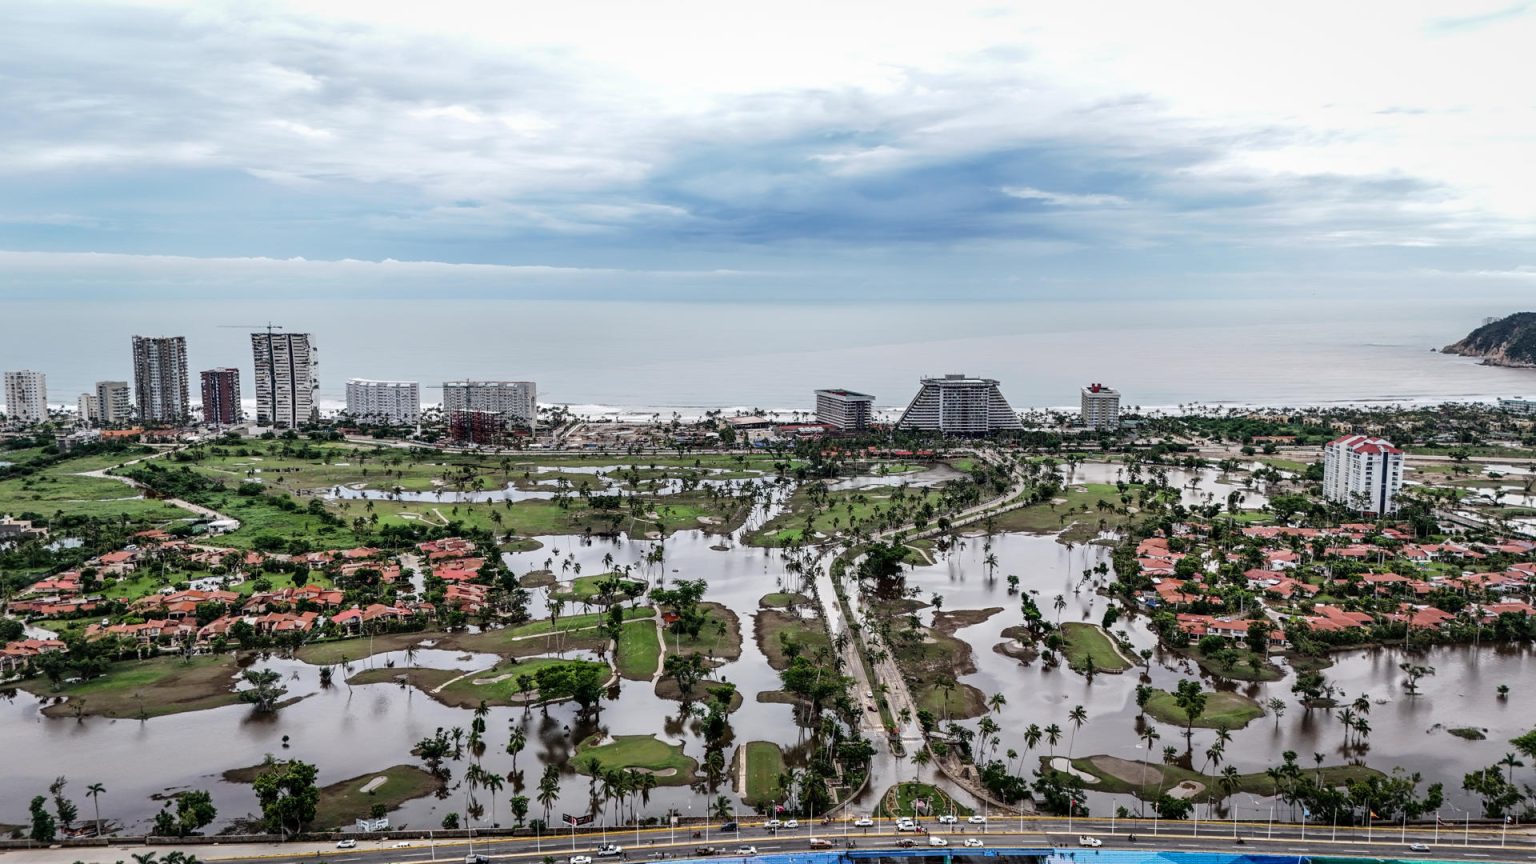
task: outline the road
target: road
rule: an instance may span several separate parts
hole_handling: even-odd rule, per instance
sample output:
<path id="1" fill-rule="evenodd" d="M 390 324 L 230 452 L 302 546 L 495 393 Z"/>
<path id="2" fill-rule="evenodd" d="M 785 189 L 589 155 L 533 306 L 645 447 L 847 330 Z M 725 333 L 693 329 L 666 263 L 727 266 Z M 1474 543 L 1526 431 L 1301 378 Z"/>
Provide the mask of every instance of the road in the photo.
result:
<path id="1" fill-rule="evenodd" d="M 942 826 L 927 822 L 934 835 L 947 839 L 952 853 L 964 855 L 963 839 L 978 838 L 988 850 L 1060 848 L 1088 858 L 1092 852 L 1077 847 L 1078 837 L 1087 834 L 1102 840 L 1104 850 L 1236 852 L 1307 856 L 1413 857 L 1408 844 L 1421 842 L 1430 848 L 1416 855 L 1439 860 L 1536 862 L 1536 836 L 1523 828 L 1504 833 L 1497 827 L 1465 827 L 1379 826 L 1370 829 L 1220 821 L 1185 822 L 1041 817 L 993 819 L 989 825 Z M 606 835 L 609 841 L 623 844 L 629 862 L 659 858 L 663 852 L 674 858 L 695 858 L 697 848 L 708 843 L 726 851 L 710 860 L 740 862 L 733 853 L 738 844 L 750 844 L 761 854 L 810 851 L 809 837 L 830 838 L 838 849 L 853 839 L 857 850 L 889 849 L 905 838 L 914 838 L 919 849 L 928 846 L 923 834 L 895 834 L 889 820 L 881 820 L 876 827 L 859 829 L 848 819 L 829 826 L 816 825 L 775 833 L 752 824 L 733 834 L 693 838 L 686 829 L 645 829 L 640 832 L 616 830 Z M 429 861 L 461 862 L 472 849 L 468 840 L 422 841 L 363 841 L 356 850 L 337 850 L 332 843 L 178 846 L 206 862 L 258 860 L 272 864 L 416 864 Z M 573 854 L 593 854 L 602 836 L 582 834 L 573 845 L 567 835 L 536 838 L 474 840 L 473 851 L 495 861 L 540 861 L 547 856 L 562 864 Z M 22 864 L 110 864 L 148 850 L 142 846 L 122 846 L 97 849 L 16 850 L 0 853 L 0 862 Z M 1234 843 L 1234 833 L 1245 841 L 1240 847 Z"/>

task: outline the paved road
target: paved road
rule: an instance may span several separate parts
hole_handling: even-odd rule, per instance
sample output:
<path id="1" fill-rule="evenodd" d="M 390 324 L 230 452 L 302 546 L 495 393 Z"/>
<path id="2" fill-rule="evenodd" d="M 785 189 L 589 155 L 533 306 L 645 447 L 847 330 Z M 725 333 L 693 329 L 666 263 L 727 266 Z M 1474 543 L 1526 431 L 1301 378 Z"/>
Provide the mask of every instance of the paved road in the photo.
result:
<path id="1" fill-rule="evenodd" d="M 1242 822 L 1234 828 L 1245 844 L 1235 845 L 1233 823 L 1220 821 L 1188 822 L 1010 817 L 993 819 L 989 825 L 938 826 L 930 821 L 927 826 L 950 843 L 950 852 L 963 853 L 962 841 L 972 836 L 991 848 L 1072 848 L 1081 859 L 1091 859 L 1092 851 L 1077 848 L 1077 838 L 1085 833 L 1101 839 L 1104 849 L 1160 850 L 1383 857 L 1415 857 L 1443 860 L 1536 862 L 1536 836 L 1523 829 L 1502 833 L 1499 828 L 1425 827 L 1378 826 L 1371 829 Z M 839 849 L 851 838 L 859 850 L 893 848 L 904 838 L 913 838 L 920 849 L 928 844 L 923 835 L 895 835 L 889 820 L 882 820 L 876 828 L 858 829 L 847 820 L 830 826 L 805 826 L 776 834 L 752 825 L 735 834 L 693 839 L 686 830 L 647 829 L 640 832 L 638 844 L 634 830 L 609 832 L 608 840 L 624 845 L 628 861 L 645 861 L 667 852 L 671 858 L 693 858 L 704 843 L 722 848 L 726 854 L 713 860 L 740 861 L 733 853 L 738 844 L 750 844 L 760 853 L 810 851 L 809 836 L 831 839 Z M 279 864 L 415 864 L 426 861 L 463 862 L 471 847 L 468 841 L 411 840 L 399 847 L 388 841 L 364 841 L 354 850 L 336 850 L 333 843 L 273 845 L 179 847 L 207 862 L 257 860 Z M 562 864 L 573 854 L 593 854 L 600 836 L 580 835 L 573 846 L 568 836 L 474 841 L 473 851 L 495 861 L 540 861 L 547 856 Z M 131 854 L 147 851 L 142 845 L 98 849 L 25 850 L 0 853 L 0 864 L 60 864 L 129 861 Z M 1421 842 L 1430 848 L 1428 852 L 1411 853 L 1408 844 Z"/>

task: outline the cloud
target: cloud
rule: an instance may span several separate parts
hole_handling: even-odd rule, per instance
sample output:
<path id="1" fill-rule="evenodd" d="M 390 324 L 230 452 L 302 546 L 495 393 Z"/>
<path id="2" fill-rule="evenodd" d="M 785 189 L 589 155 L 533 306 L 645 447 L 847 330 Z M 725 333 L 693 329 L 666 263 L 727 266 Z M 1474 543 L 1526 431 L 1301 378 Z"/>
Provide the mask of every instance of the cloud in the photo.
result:
<path id="1" fill-rule="evenodd" d="M 663 272 L 751 262 L 747 269 L 841 268 L 875 260 L 938 285 L 960 267 L 995 268 L 1056 256 L 1059 274 L 1161 268 L 1260 263 L 1275 250 L 1410 250 L 1443 257 L 1434 264 L 1475 270 L 1462 256 L 1481 253 L 1494 271 L 1530 250 L 1536 218 L 1536 176 L 1525 167 L 1536 138 L 1536 109 L 1507 68 L 1522 68 L 1534 23 L 1515 5 L 1445 20 L 1433 6 L 1379 2 L 1263 7 L 1200 1 L 1177 9 L 1100 2 L 1046 11 L 976 2 L 936 10 L 913 4 L 787 2 L 754 8 L 681 0 L 653 8 L 579 0 L 564 4 L 297 2 L 252 5 L 166 1 L 25 5 L 9 11 L 0 39 L 0 215 L 12 247 L 64 252 L 175 253 L 199 260 L 401 258 Z"/>
<path id="2" fill-rule="evenodd" d="M 1082 194 L 1050 192 L 1030 187 L 1003 187 L 1001 191 L 1007 196 L 1018 199 L 1039 201 L 1045 204 L 1063 207 L 1084 207 L 1123 206 L 1128 203 L 1124 198 L 1115 195 L 1099 194 Z"/>

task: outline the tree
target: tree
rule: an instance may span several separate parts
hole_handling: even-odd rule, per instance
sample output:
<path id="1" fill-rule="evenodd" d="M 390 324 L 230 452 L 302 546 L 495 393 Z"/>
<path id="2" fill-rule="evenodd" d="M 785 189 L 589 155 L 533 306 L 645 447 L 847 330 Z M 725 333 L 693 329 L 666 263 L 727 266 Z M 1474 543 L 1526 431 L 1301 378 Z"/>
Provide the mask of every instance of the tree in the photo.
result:
<path id="1" fill-rule="evenodd" d="M 544 822 L 548 823 L 550 809 L 559 796 L 559 770 L 554 764 L 548 764 L 545 768 L 539 784 L 537 799 L 544 809 Z"/>
<path id="2" fill-rule="evenodd" d="M 104 785 L 98 782 L 90 784 L 87 789 L 87 796 L 92 799 L 95 811 L 96 835 L 101 837 L 102 831 L 102 824 L 100 815 L 99 798 L 106 791 Z"/>
<path id="3" fill-rule="evenodd" d="M 277 710 L 277 704 L 287 692 L 287 688 L 281 684 L 281 676 L 278 671 L 271 669 L 248 669 L 243 672 L 242 679 L 250 686 L 238 694 L 240 701 L 253 705 L 255 711 L 259 713 L 269 713 Z"/>
<path id="4" fill-rule="evenodd" d="M 515 774 L 517 770 L 517 759 L 519 754 L 526 747 L 526 733 L 520 726 L 515 728 L 511 734 L 505 751 L 512 756 L 512 772 Z"/>
<path id="5" fill-rule="evenodd" d="M 515 828 L 520 828 L 524 825 L 529 809 L 529 799 L 527 796 L 517 795 L 510 799 L 509 804 L 515 823 Z"/>
<path id="6" fill-rule="evenodd" d="M 313 765 L 299 761 L 274 764 L 255 779 L 253 789 L 257 795 L 268 830 L 281 832 L 285 835 L 299 832 L 314 818 L 319 798 L 319 791 L 315 784 L 317 769 Z"/>
<path id="7" fill-rule="evenodd" d="M 53 797 L 58 824 L 67 830 L 71 828 L 78 815 L 78 807 L 64 795 L 64 789 L 67 784 L 67 778 L 60 775 L 48 789 Z"/>
<path id="8" fill-rule="evenodd" d="M 1190 679 L 1182 679 L 1178 682 L 1174 695 L 1175 704 L 1186 714 L 1186 742 L 1192 741 L 1192 729 L 1194 724 L 1203 713 L 1208 696 L 1201 689 L 1198 681 Z"/>
<path id="9" fill-rule="evenodd" d="M 1069 742 L 1068 759 L 1072 758 L 1072 753 L 1075 746 L 1075 737 L 1076 733 L 1087 720 L 1087 713 L 1083 705 L 1078 705 L 1069 712 L 1068 718 L 1073 727 L 1072 733 Z"/>
<path id="10" fill-rule="evenodd" d="M 1054 747 L 1058 744 L 1063 730 L 1056 724 L 1053 723 L 1044 728 L 1044 733 L 1051 750 L 1051 755 L 1054 756 Z"/>
<path id="11" fill-rule="evenodd" d="M 56 839 L 57 833 L 57 826 L 54 817 L 46 809 L 47 800 L 44 796 L 38 795 L 33 798 L 28 806 L 31 820 L 29 839 L 37 842 L 50 843 Z"/>
<path id="12" fill-rule="evenodd" d="M 193 834 L 216 819 L 217 811 L 207 791 L 190 791 L 176 794 L 173 801 L 166 801 L 161 811 L 157 814 L 154 824 L 154 834 L 158 836 L 171 837 L 183 837 Z"/>
<path id="13" fill-rule="evenodd" d="M 1278 730 L 1280 720 L 1286 710 L 1286 703 L 1281 699 L 1277 697 L 1272 697 L 1267 701 L 1266 706 L 1275 719 L 1275 728 Z"/>
<path id="14" fill-rule="evenodd" d="M 1418 682 L 1422 677 L 1435 674 L 1435 669 L 1431 667 L 1404 662 L 1400 664 L 1400 668 L 1407 677 L 1403 688 L 1411 695 L 1418 696 Z"/>

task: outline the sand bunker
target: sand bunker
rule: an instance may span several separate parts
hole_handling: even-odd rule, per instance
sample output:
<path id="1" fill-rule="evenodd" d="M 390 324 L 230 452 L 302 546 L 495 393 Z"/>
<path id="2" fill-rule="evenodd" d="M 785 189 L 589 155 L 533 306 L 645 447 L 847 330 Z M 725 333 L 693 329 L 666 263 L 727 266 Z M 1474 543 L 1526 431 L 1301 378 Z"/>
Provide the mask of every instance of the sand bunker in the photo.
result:
<path id="1" fill-rule="evenodd" d="M 1072 766 L 1071 761 L 1064 757 L 1056 757 L 1051 760 L 1050 765 L 1053 769 L 1069 774 L 1081 780 L 1086 784 L 1098 784 L 1099 778 L 1091 774 L 1079 770 Z"/>

